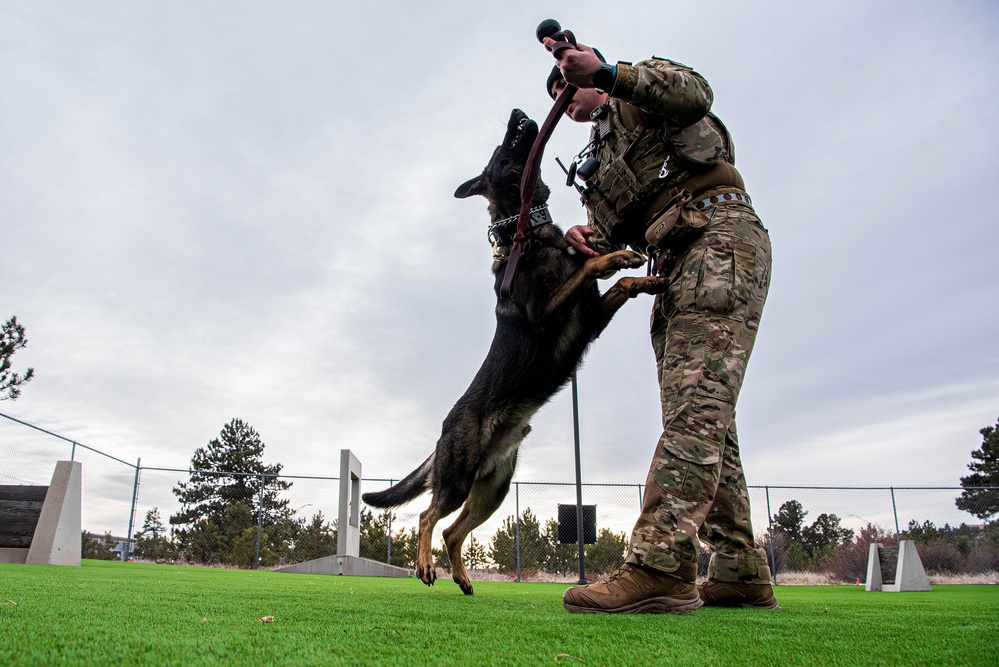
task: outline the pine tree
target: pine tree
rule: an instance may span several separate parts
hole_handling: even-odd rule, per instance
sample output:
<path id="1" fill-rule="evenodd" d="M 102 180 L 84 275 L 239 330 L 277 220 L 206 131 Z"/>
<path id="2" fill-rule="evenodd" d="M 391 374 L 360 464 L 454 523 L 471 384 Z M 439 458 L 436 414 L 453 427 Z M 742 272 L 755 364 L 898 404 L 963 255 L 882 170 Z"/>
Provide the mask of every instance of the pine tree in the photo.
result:
<path id="1" fill-rule="evenodd" d="M 841 519 L 837 515 L 823 513 L 818 516 L 813 524 L 802 529 L 801 533 L 802 541 L 809 556 L 817 556 L 828 557 L 835 546 L 844 542 L 852 541 L 854 534 L 851 529 L 842 528 L 840 524 Z"/>
<path id="2" fill-rule="evenodd" d="M 616 534 L 606 528 L 600 528 L 595 544 L 587 545 L 585 549 L 585 567 L 587 571 L 601 574 L 613 571 L 623 564 L 628 544 L 628 540 L 625 533 Z"/>
<path id="3" fill-rule="evenodd" d="M 967 465 L 972 474 L 961 478 L 960 483 L 965 490 L 956 500 L 957 507 L 974 515 L 983 520 L 987 520 L 999 513 L 999 419 L 996 426 L 986 426 L 979 431 L 983 438 L 982 447 L 971 452 L 972 462 Z M 971 487 L 994 487 L 992 488 L 969 488 Z"/>
<path id="4" fill-rule="evenodd" d="M 118 560 L 118 555 L 112 551 L 117 542 L 108 531 L 102 538 L 86 531 L 82 531 L 81 538 L 81 556 L 83 559 L 114 560 Z"/>
<path id="5" fill-rule="evenodd" d="M 396 519 L 396 515 L 387 510 L 378 515 L 367 509 L 362 509 L 360 513 L 359 538 L 359 556 L 365 558 L 381 562 L 386 562 L 388 558 L 388 527 L 391 521 Z"/>
<path id="6" fill-rule="evenodd" d="M 21 386 L 32 380 L 34 373 L 34 368 L 27 368 L 23 376 L 11 371 L 11 357 L 20 349 L 24 348 L 27 344 L 24 329 L 17 321 L 16 316 L 12 317 L 0 327 L 0 400 L 16 400 L 21 392 Z"/>
<path id="7" fill-rule="evenodd" d="M 790 541 L 799 543 L 802 539 L 802 527 L 804 520 L 808 513 L 804 510 L 802 504 L 796 500 L 791 500 L 782 504 L 773 518 L 774 530 L 777 533 L 782 534 Z"/>
<path id="8" fill-rule="evenodd" d="M 545 570 L 553 574 L 564 575 L 571 571 L 578 572 L 578 546 L 575 542 L 571 543 L 559 543 L 558 539 L 559 525 L 557 519 L 549 519 L 545 525 L 544 535 L 546 542 L 546 551 L 543 566 Z"/>
<path id="9" fill-rule="evenodd" d="M 188 561 L 204 563 L 224 562 L 249 566 L 255 565 L 254 558 L 246 558 L 248 537 L 252 532 L 254 557 L 256 550 L 256 533 L 258 522 L 267 530 L 267 540 L 261 534 L 261 564 L 272 564 L 283 550 L 283 542 L 293 539 L 298 527 L 288 507 L 288 500 L 279 497 L 279 492 L 290 487 L 291 483 L 277 478 L 283 468 L 281 464 L 265 465 L 262 460 L 264 445 L 259 435 L 251 426 L 236 417 L 223 428 L 219 437 L 210 441 L 206 447 L 198 448 L 192 457 L 189 480 L 172 489 L 182 504 L 180 511 L 170 517 L 170 524 L 178 527 L 176 535 Z"/>
<path id="10" fill-rule="evenodd" d="M 541 533 L 540 522 L 528 507 L 520 516 L 519 528 L 520 560 L 520 570 L 535 570 L 540 568 L 545 559 L 546 547 L 546 539 Z M 518 528 L 515 516 L 509 516 L 504 520 L 502 525 L 493 536 L 489 557 L 503 573 L 517 572 L 517 542 Z"/>
<path id="11" fill-rule="evenodd" d="M 391 564 L 401 567 L 411 568 L 415 568 L 418 552 L 419 535 L 415 527 L 392 534 Z"/>
<path id="12" fill-rule="evenodd" d="M 325 520 L 321 511 L 313 515 L 311 522 L 303 527 L 296 536 L 292 553 L 292 557 L 295 562 L 302 562 L 336 554 L 337 529 Z"/>
<path id="13" fill-rule="evenodd" d="M 487 556 L 485 548 L 473 535 L 463 547 L 463 559 L 468 569 L 481 569 L 485 567 Z"/>
<path id="14" fill-rule="evenodd" d="M 176 547 L 168 537 L 166 528 L 162 522 L 158 508 L 153 508 L 147 512 L 142 528 L 135 536 L 135 546 L 134 555 L 139 558 L 161 562 L 168 560 L 173 560 L 176 556 Z"/>

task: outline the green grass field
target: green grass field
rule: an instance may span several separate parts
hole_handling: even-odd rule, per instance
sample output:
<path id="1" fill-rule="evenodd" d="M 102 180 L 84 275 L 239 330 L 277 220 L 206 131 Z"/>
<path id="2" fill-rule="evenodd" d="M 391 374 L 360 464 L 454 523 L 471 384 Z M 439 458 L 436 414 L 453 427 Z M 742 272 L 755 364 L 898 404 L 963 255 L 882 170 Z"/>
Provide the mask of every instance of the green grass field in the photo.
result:
<path id="1" fill-rule="evenodd" d="M 703 608 L 687 615 L 594 616 L 568 614 L 560 605 L 564 584 L 475 583 L 475 596 L 467 597 L 448 579 L 429 589 L 416 579 L 354 578 L 112 562 L 85 561 L 80 568 L 0 564 L 0 665 L 86 664 L 147 665 L 250 664 L 333 665 L 999 665 L 999 586 L 943 586 L 930 593 L 865 593 L 861 586 L 778 587 L 781 611 Z M 258 622 L 273 615 L 273 623 Z"/>

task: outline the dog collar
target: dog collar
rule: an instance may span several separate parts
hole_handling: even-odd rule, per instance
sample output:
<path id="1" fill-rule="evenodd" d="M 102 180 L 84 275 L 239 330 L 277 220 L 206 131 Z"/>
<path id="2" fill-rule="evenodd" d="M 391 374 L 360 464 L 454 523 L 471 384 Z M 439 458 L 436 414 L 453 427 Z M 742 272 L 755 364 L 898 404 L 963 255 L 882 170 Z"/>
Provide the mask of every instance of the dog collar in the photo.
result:
<path id="1" fill-rule="evenodd" d="M 493 248 L 494 256 L 504 256 L 498 249 L 512 244 L 514 227 L 519 218 L 519 214 L 492 223 L 488 229 L 488 238 Z M 546 203 L 530 209 L 530 221 L 531 229 L 535 229 L 549 223 L 554 223 Z"/>

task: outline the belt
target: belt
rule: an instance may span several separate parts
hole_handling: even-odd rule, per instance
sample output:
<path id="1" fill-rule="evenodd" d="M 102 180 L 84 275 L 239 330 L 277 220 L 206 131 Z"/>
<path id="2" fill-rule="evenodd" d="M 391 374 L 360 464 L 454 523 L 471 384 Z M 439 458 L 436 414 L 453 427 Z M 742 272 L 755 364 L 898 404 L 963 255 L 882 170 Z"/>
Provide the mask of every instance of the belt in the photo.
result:
<path id="1" fill-rule="evenodd" d="M 750 197 L 744 193 L 736 192 L 727 192 L 702 199 L 693 205 L 700 210 L 717 204 L 729 201 L 738 201 L 743 202 L 751 206 L 752 204 Z"/>

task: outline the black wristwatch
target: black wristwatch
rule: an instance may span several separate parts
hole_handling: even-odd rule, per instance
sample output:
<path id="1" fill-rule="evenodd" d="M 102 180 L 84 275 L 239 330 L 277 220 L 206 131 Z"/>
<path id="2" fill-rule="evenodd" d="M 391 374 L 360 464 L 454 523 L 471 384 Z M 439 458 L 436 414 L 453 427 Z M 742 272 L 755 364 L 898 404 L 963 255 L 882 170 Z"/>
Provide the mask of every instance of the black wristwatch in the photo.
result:
<path id="1" fill-rule="evenodd" d="M 594 72 L 592 80 L 593 86 L 600 91 L 609 93 L 614 86 L 616 78 L 616 67 L 606 63 L 604 63 Z"/>

